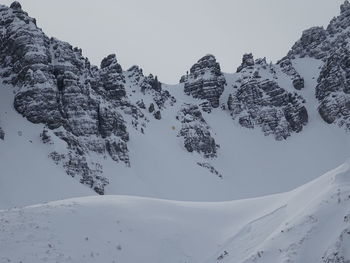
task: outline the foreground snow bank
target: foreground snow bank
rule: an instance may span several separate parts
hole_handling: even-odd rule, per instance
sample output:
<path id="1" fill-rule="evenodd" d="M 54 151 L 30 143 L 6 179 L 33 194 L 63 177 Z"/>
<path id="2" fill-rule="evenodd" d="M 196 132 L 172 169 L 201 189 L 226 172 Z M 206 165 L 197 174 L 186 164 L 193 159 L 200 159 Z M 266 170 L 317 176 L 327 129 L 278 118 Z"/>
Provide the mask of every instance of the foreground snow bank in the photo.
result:
<path id="1" fill-rule="evenodd" d="M 126 263 L 143 262 L 147 263 L 162 262 L 172 263 L 179 262 L 306 262 L 347 262 L 350 258 L 350 161 L 327 173 L 314 181 L 287 193 L 253 199 L 215 203 L 200 203 L 171 201 L 123 196 L 98 196 L 66 200 L 22 208 L 0 211 L 0 262 L 122 262 Z"/>

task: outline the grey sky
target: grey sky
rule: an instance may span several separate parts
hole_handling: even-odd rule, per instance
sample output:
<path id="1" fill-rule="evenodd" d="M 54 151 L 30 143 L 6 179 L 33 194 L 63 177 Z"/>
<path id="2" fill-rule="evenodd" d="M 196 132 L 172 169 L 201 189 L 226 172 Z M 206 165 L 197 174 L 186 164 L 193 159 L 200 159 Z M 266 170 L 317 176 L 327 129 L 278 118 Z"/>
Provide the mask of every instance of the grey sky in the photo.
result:
<path id="1" fill-rule="evenodd" d="M 38 25 L 50 36 L 54 36 L 82 48 L 84 55 L 88 57 L 92 63 L 98 65 L 103 57 L 111 53 L 116 53 L 119 61 L 124 69 L 136 64 L 142 67 L 145 73 L 152 73 L 158 76 L 162 82 L 171 83 L 177 83 L 180 78 L 199 58 L 208 53 L 215 55 L 220 63 L 223 71 L 233 73 L 241 61 L 242 53 L 253 52 L 255 57 L 265 57 L 269 60 L 275 61 L 285 55 L 292 45 L 300 36 L 302 31 L 312 26 L 321 25 L 326 26 L 331 18 L 339 14 L 339 7 L 343 0 L 122 0 L 21 0 L 22 7 L 33 17 L 37 17 Z M 1 0 L 3 4 L 9 5 L 12 1 Z"/>

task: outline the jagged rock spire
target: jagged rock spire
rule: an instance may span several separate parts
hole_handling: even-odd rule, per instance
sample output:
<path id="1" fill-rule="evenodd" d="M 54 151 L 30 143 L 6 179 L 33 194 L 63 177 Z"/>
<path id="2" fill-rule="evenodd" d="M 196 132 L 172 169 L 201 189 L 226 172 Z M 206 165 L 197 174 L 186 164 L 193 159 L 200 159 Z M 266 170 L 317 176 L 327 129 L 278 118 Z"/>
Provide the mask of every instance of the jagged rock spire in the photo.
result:
<path id="1" fill-rule="evenodd" d="M 125 79 L 122 73 L 122 68 L 118 62 L 115 54 L 111 54 L 104 58 L 101 63 L 101 68 L 100 73 L 101 81 L 102 85 L 107 92 L 108 92 L 111 97 L 118 99 L 125 96 L 126 94 L 124 85 L 125 83 Z"/>
<path id="2" fill-rule="evenodd" d="M 117 54 L 110 54 L 102 60 L 101 65 L 101 69 L 103 69 L 109 67 L 109 68 L 114 70 L 119 73 L 122 73 L 122 69 L 117 60 L 116 55 Z"/>
<path id="3" fill-rule="evenodd" d="M 22 6 L 21 5 L 18 1 L 14 1 L 10 6 L 11 9 L 18 10 L 22 10 Z"/>
<path id="4" fill-rule="evenodd" d="M 238 73 L 244 69 L 244 68 L 254 66 L 254 58 L 252 53 L 246 53 L 248 54 L 244 54 L 243 56 L 241 65 L 238 67 L 237 72 Z"/>
<path id="5" fill-rule="evenodd" d="M 226 81 L 221 71 L 220 64 L 216 60 L 216 58 L 212 55 L 209 54 L 198 60 L 198 62 L 193 65 L 190 70 L 190 74 L 182 77 L 180 81 L 181 83 L 185 83 L 184 90 L 187 95 L 191 95 L 195 98 L 205 99 L 209 102 L 211 107 L 216 108 L 219 106 L 219 99 L 224 90 L 224 86 Z"/>
<path id="6" fill-rule="evenodd" d="M 340 8 L 341 12 L 341 14 L 342 14 L 347 11 L 350 10 L 350 4 L 348 0 L 345 0 L 343 4 L 342 4 Z"/>

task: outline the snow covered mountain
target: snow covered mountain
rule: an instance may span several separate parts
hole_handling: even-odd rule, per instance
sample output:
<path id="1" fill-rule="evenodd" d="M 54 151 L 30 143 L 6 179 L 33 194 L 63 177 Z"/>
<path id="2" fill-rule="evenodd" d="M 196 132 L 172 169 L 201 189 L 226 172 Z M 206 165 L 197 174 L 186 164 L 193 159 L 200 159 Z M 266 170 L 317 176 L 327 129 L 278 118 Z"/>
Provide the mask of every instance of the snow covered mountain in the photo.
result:
<path id="1" fill-rule="evenodd" d="M 82 50 L 45 34 L 16 1 L 9 7 L 0 5 L 0 263 L 5 262 L 131 262 L 209 262 L 300 262 L 349 263 L 350 256 L 350 160 L 340 166 L 350 155 L 350 3 L 345 1 L 338 16 L 333 18 L 326 29 L 317 27 L 306 30 L 284 58 L 275 64 L 267 62 L 266 58 L 254 58 L 252 54 L 243 54 L 242 63 L 234 73 L 223 73 L 215 57 L 209 54 L 199 59 L 175 86 L 161 83 L 155 75 L 145 76 L 139 65 L 124 70 L 114 54 L 106 56 L 98 67 L 91 64 L 82 54 Z"/>
<path id="2" fill-rule="evenodd" d="M 55 202 L 0 212 L 0 262 L 24 262 L 28 263 L 49 262 L 123 262 L 127 263 L 142 262 L 163 262 L 224 263 L 251 262 L 278 263 L 282 262 L 335 263 L 350 262 L 350 161 L 305 185 L 290 192 L 260 198 L 216 203 L 203 203 L 169 201 L 136 197 L 122 196 L 87 197 Z"/>
<path id="3" fill-rule="evenodd" d="M 97 194 L 119 194 L 187 201 L 221 201 L 265 195 L 290 190 L 311 180 L 342 163 L 350 154 L 349 130 L 350 107 L 348 73 L 350 13 L 350 4 L 346 1 L 341 7 L 341 14 L 332 20 L 327 29 L 317 28 L 306 30 L 287 55 L 276 64 L 268 63 L 265 58 L 254 59 L 252 54 L 245 54 L 240 67 L 233 73 L 223 73 L 214 55 L 207 55 L 197 61 L 176 85 L 163 84 L 153 75 L 145 76 L 138 65 L 124 71 L 113 54 L 104 58 L 99 67 L 91 65 L 80 49 L 54 38 L 49 38 L 36 24 L 36 20 L 26 13 L 17 1 L 9 7 L 0 5 L 0 162 L 0 208 L 28 205 L 46 201 Z"/>

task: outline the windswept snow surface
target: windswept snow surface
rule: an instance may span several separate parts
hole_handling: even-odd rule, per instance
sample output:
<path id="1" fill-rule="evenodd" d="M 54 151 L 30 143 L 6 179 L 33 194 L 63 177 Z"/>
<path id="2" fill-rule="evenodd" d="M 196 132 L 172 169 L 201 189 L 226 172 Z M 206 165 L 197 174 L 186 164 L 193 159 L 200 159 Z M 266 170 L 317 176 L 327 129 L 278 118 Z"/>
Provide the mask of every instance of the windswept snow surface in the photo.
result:
<path id="1" fill-rule="evenodd" d="M 51 262 L 114 262 L 133 263 L 137 262 L 152 263 L 166 263 L 261 262 L 265 263 L 296 262 L 318 263 L 323 262 L 348 262 L 350 255 L 350 163 L 348 162 L 317 179 L 290 192 L 259 198 L 226 202 L 208 203 L 183 202 L 124 196 L 100 196 L 72 199 L 27 207 L 0 211 L 0 262 L 23 262 L 28 263 Z M 336 258 L 341 261 L 331 261 Z"/>

